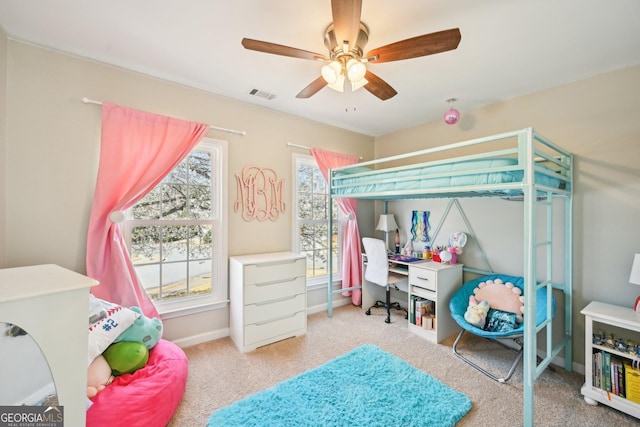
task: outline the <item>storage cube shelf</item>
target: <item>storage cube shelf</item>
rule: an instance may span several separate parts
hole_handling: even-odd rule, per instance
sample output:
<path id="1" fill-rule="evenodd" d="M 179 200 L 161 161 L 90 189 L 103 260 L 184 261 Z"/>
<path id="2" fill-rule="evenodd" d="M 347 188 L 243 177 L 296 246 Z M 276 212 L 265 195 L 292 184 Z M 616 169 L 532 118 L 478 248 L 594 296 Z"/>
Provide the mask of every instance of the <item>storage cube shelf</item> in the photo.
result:
<path id="1" fill-rule="evenodd" d="M 439 343 L 456 332 L 458 327 L 449 312 L 449 301 L 453 295 L 462 283 L 462 264 L 456 264 L 452 265 L 434 262 L 424 262 L 410 265 L 408 270 L 409 278 L 408 306 L 410 312 L 408 328 L 413 333 L 433 343 Z M 428 306 L 435 316 L 431 317 L 431 328 L 424 328 L 421 322 L 420 326 L 416 325 L 415 301 L 429 301 Z M 410 313 L 413 307 L 414 312 Z"/>

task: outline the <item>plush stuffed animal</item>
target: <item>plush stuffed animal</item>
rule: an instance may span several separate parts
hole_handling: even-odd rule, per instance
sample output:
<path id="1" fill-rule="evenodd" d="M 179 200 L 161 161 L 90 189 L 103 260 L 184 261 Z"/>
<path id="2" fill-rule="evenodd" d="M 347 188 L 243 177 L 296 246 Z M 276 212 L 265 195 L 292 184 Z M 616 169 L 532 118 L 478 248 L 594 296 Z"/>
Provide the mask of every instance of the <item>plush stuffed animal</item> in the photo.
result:
<path id="1" fill-rule="evenodd" d="M 92 361 L 88 368 L 87 383 L 87 397 L 91 398 L 95 396 L 113 381 L 114 377 L 113 377 L 111 368 L 105 358 L 101 354 Z"/>
<path id="2" fill-rule="evenodd" d="M 467 309 L 464 315 L 464 319 L 470 324 L 477 327 L 482 329 L 486 326 L 487 314 L 490 308 L 489 303 L 485 301 L 478 302 L 472 294 L 469 298 L 469 304 Z"/>
<path id="3" fill-rule="evenodd" d="M 143 343 L 137 342 L 122 341 L 117 343 L 112 344 L 104 351 L 103 356 L 110 368 L 110 373 L 117 376 L 128 373 L 132 373 L 146 365 L 149 357 L 149 352 L 147 348 Z"/>
<path id="4" fill-rule="evenodd" d="M 134 306 L 130 309 L 140 315 L 131 326 L 122 332 L 113 342 L 122 342 L 126 341 L 131 342 L 139 342 L 145 345 L 149 350 L 155 346 L 162 337 L 163 325 L 161 320 L 157 318 L 150 318 L 144 315 L 139 307 Z"/>

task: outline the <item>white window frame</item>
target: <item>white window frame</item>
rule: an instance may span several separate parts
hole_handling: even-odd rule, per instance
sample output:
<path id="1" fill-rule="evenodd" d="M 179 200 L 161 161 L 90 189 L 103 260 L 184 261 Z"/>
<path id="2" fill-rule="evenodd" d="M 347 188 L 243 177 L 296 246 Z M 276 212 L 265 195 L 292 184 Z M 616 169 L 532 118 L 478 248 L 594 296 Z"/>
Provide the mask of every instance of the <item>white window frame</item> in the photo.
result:
<path id="1" fill-rule="evenodd" d="M 155 306 L 164 319 L 196 313 L 224 307 L 228 304 L 228 242 L 228 220 L 227 216 L 228 196 L 227 174 L 228 166 L 228 142 L 223 140 L 208 138 L 203 138 L 194 149 L 208 151 L 212 154 L 212 201 L 211 224 L 214 241 L 212 265 L 212 292 L 208 295 L 196 295 L 168 300 L 154 301 Z M 129 210 L 123 223 L 124 235 L 128 250 L 131 251 L 131 231 L 139 222 L 131 218 L 131 210 Z M 158 224 L 162 226 L 162 221 L 158 219 Z M 150 225 L 149 220 L 144 223 Z M 187 219 L 184 224 L 189 224 Z"/>
<path id="2" fill-rule="evenodd" d="M 292 204 L 293 208 L 292 217 L 292 247 L 294 252 L 301 253 L 301 246 L 298 238 L 299 234 L 298 205 L 298 178 L 297 173 L 299 163 L 305 163 L 311 165 L 317 168 L 317 164 L 313 156 L 299 153 L 292 154 Z M 327 274 L 307 278 L 307 288 L 312 289 L 318 289 L 326 286 L 329 275 Z M 347 218 L 339 207 L 335 207 L 334 211 L 336 211 L 338 219 L 334 220 L 334 224 L 338 226 L 338 241 L 341 242 L 345 224 Z M 336 272 L 333 273 L 333 284 L 341 282 L 342 245 L 338 242 L 338 251 L 334 263 L 338 267 Z M 327 193 L 327 204 L 332 202 L 330 195 Z M 327 226 L 329 221 L 324 221 Z"/>

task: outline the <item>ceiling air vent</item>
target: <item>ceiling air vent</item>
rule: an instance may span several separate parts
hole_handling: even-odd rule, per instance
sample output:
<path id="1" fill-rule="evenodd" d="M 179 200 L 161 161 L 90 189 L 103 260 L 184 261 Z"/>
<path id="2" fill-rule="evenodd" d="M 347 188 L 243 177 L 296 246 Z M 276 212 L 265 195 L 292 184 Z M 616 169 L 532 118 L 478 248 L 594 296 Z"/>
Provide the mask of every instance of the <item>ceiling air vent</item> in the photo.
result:
<path id="1" fill-rule="evenodd" d="M 275 98 L 276 96 L 277 95 L 273 94 L 260 90 L 256 89 L 252 89 L 250 92 L 250 96 L 251 95 L 267 99 L 267 100 L 271 100 Z"/>

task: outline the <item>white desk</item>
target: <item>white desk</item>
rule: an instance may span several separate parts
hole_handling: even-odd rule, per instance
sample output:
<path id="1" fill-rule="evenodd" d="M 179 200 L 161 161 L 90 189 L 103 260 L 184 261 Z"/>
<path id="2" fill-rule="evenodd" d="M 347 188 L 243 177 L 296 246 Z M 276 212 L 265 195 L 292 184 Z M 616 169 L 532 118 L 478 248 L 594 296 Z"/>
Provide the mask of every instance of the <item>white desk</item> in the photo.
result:
<path id="1" fill-rule="evenodd" d="M 453 295 L 462 284 L 462 264 L 454 264 L 440 263 L 427 260 L 408 262 L 390 259 L 390 272 L 398 274 L 407 275 L 409 280 L 407 293 L 401 292 L 402 298 L 393 298 L 393 294 L 399 291 L 392 291 L 392 302 L 397 301 L 408 310 L 412 295 L 422 298 L 431 300 L 435 302 L 436 319 L 434 329 L 425 329 L 412 324 L 408 319 L 408 327 L 410 331 L 425 339 L 434 343 L 438 343 L 455 333 L 458 328 L 449 311 L 449 301 Z M 364 279 L 364 275 L 366 267 L 366 255 L 363 253 L 362 302 L 362 307 L 366 309 L 374 305 L 376 300 L 385 300 L 385 288 L 369 282 Z"/>

